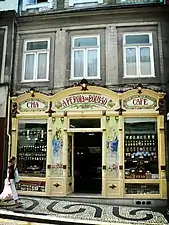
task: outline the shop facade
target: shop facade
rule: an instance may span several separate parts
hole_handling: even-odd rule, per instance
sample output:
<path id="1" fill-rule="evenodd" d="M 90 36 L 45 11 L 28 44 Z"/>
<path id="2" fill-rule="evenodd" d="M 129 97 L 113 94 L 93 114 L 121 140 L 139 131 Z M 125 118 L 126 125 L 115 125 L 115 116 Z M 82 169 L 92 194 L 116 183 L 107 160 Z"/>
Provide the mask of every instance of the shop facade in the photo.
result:
<path id="1" fill-rule="evenodd" d="M 75 193 L 87 193 L 100 194 L 100 197 L 109 198 L 159 199 L 163 200 L 167 199 L 166 165 L 165 154 L 164 116 L 161 110 L 163 102 L 164 94 L 147 89 L 134 89 L 121 93 L 117 93 L 102 87 L 94 86 L 88 86 L 85 91 L 81 86 L 77 86 L 63 90 L 53 95 L 47 95 L 36 92 L 26 93 L 17 97 L 12 98 L 13 107 L 12 110 L 12 148 L 11 155 L 17 156 L 17 162 L 21 180 L 17 185 L 18 192 L 23 195 L 46 196 L 65 196 Z"/>

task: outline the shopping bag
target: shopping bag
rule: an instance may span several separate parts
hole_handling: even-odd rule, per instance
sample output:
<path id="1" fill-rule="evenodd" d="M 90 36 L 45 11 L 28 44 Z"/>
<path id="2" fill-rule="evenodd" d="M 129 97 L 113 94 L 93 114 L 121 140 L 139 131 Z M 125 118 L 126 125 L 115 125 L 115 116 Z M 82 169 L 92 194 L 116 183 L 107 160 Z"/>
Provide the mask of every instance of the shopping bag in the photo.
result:
<path id="1" fill-rule="evenodd" d="M 10 185 L 7 179 L 5 179 L 4 187 L 3 191 L 0 195 L 0 200 L 4 200 L 3 201 L 12 199 L 12 190 Z"/>
<path id="2" fill-rule="evenodd" d="M 15 168 L 15 183 L 18 183 L 20 180 L 18 170 L 19 169 Z"/>

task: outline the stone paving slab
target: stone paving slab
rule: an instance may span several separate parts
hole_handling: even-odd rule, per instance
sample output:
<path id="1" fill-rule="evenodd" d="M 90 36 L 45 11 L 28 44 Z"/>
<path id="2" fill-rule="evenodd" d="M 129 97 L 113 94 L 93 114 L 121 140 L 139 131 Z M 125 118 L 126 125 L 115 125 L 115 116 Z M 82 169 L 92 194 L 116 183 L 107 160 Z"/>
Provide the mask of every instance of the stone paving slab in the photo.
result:
<path id="1" fill-rule="evenodd" d="M 165 209 L 146 208 L 136 207 L 116 206 L 101 204 L 94 204 L 84 203 L 69 201 L 53 200 L 46 198 L 23 197 L 19 200 L 22 204 L 22 208 L 15 208 L 12 201 L 7 203 L 0 203 L 0 218 L 7 219 L 14 219 L 20 221 L 26 221 L 20 224 L 26 225 L 32 222 L 39 222 L 39 224 L 83 224 L 106 225 L 121 225 L 125 224 L 130 225 L 136 224 L 141 225 L 162 225 L 169 224 L 169 220 L 168 216 L 164 213 Z"/>

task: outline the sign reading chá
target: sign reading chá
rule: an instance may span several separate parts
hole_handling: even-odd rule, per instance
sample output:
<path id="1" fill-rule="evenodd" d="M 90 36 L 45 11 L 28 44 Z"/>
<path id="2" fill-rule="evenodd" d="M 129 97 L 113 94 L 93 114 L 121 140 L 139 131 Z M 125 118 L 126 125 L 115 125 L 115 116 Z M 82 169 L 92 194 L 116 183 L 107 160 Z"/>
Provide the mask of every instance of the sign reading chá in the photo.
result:
<path id="1" fill-rule="evenodd" d="M 28 99 L 24 101 L 19 104 L 19 110 L 22 111 L 45 111 L 47 108 L 47 103 L 45 101 L 37 99 Z"/>
<path id="2" fill-rule="evenodd" d="M 126 109 L 154 109 L 157 105 L 157 100 L 149 96 L 145 95 L 136 95 L 132 96 L 124 100 L 123 105 Z"/>

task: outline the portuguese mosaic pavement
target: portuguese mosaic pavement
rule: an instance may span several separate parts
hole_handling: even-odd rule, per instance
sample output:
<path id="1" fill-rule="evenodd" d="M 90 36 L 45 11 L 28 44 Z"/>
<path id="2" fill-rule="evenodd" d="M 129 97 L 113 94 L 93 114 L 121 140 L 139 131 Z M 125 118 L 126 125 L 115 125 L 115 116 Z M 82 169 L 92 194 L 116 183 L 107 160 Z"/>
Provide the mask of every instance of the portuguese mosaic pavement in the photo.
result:
<path id="1" fill-rule="evenodd" d="M 46 198 L 40 198 L 22 197 L 20 200 L 23 206 L 19 208 L 15 208 L 12 201 L 7 203 L 5 202 L 0 204 L 0 225 L 16 224 L 29 225 L 34 225 L 36 221 L 41 224 L 95 224 L 104 225 L 113 224 L 117 225 L 128 224 L 126 225 L 135 224 L 158 225 L 169 224 L 169 217 L 164 213 L 166 209 L 145 208 L 121 206 L 117 206 L 101 204 L 95 204 L 75 202 L 57 200 L 53 200 Z"/>

